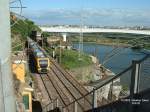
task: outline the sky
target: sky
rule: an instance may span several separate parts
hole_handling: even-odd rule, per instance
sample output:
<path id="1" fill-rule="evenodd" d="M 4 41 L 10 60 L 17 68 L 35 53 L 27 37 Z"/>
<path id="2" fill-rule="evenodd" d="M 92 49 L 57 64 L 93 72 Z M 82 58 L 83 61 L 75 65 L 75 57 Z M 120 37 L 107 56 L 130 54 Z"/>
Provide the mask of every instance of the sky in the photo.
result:
<path id="1" fill-rule="evenodd" d="M 69 25 L 77 25 L 81 24 L 81 20 L 84 25 L 89 25 L 110 26 L 150 26 L 150 0 L 22 0 L 22 5 L 28 8 L 23 9 L 22 15 L 32 20 L 37 24 L 42 25 L 60 25 L 64 24 Z"/>

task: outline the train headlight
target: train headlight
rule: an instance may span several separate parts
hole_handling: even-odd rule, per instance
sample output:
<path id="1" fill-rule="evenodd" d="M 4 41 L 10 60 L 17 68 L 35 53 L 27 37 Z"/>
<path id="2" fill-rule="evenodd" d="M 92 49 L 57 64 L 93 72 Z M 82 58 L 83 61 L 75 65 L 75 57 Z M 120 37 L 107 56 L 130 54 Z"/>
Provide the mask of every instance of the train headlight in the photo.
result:
<path id="1" fill-rule="evenodd" d="M 38 70 L 41 70 L 40 66 L 39 68 L 38 66 Z"/>

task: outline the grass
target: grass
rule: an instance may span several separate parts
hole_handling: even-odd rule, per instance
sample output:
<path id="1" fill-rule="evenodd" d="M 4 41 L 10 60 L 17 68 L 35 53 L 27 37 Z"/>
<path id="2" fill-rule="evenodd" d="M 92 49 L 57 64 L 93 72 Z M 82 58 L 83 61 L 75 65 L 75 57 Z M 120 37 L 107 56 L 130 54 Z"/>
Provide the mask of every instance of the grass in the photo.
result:
<path id="1" fill-rule="evenodd" d="M 81 59 L 79 60 L 78 56 L 78 52 L 73 50 L 63 50 L 62 54 L 61 63 L 66 69 L 71 69 L 81 67 L 87 66 L 93 63 L 92 62 L 92 61 L 90 57 L 88 56 L 90 55 L 84 54 L 81 55 Z"/>
<path id="2" fill-rule="evenodd" d="M 123 91 L 128 91 L 129 89 L 128 85 L 123 85 L 122 88 Z"/>
<path id="3" fill-rule="evenodd" d="M 17 47 L 13 48 L 12 51 L 19 51 L 23 50 L 23 47 L 20 45 L 18 46 L 17 45 L 20 43 L 24 42 L 25 40 L 26 42 L 27 36 L 31 36 L 30 35 L 33 30 L 40 31 L 39 27 L 38 26 L 34 24 L 35 23 L 27 19 L 23 20 L 18 18 L 17 19 L 16 25 L 15 23 L 11 28 L 11 38 L 12 46 L 17 46 Z M 11 20 L 12 25 L 14 22 L 16 22 Z"/>
<path id="4" fill-rule="evenodd" d="M 145 45 L 144 48 L 148 50 L 150 50 L 150 43 L 149 45 Z"/>
<path id="5" fill-rule="evenodd" d="M 79 57 L 78 51 L 70 50 L 62 49 L 61 52 L 62 52 L 61 61 L 61 65 L 66 69 L 71 69 L 81 67 L 87 66 L 91 64 L 92 64 L 92 60 L 90 56 L 86 54 L 82 53 L 81 58 L 81 59 L 80 61 L 78 57 Z M 50 48 L 46 48 L 46 50 L 52 57 L 52 52 L 54 49 L 53 50 Z M 59 47 L 56 51 L 57 58 L 59 59 L 59 54 L 60 52 Z"/>
<path id="6" fill-rule="evenodd" d="M 16 47 L 11 50 L 13 51 L 22 51 L 23 50 L 23 46 L 21 45 L 20 45 L 16 46 Z"/>

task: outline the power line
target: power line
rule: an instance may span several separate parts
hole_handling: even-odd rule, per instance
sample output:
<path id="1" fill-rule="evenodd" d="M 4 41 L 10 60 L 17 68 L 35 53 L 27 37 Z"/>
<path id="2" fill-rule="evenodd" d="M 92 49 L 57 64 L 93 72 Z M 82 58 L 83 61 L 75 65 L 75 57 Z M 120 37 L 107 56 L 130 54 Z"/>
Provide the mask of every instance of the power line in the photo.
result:
<path id="1" fill-rule="evenodd" d="M 111 58 L 117 55 L 118 55 L 126 49 L 124 47 L 122 51 L 118 50 L 120 51 L 114 53 L 114 51 L 115 51 L 120 47 L 116 47 L 118 48 L 115 48 L 111 51 L 109 52 L 114 54 L 110 55 L 109 53 L 104 57 L 108 57 L 104 59 L 106 60 L 103 60 L 102 65 L 103 65 L 108 62 Z M 139 38 L 137 38 L 130 40 L 124 43 L 127 44 L 129 44 L 127 43 L 137 40 L 145 38 L 143 37 Z M 128 47 L 126 48 L 130 48 L 132 47 Z M 131 46 L 133 47 L 137 46 L 135 45 L 136 46 Z"/>
<path id="2" fill-rule="evenodd" d="M 22 15 L 22 11 L 24 11 L 21 9 L 25 8 L 27 8 L 22 5 L 22 1 L 20 0 L 13 0 L 15 1 L 10 1 L 9 3 L 10 5 L 10 9 L 20 9 L 19 12 L 19 14 L 15 13 L 16 12 L 10 11 L 10 12 L 18 16 L 21 16 Z M 20 5 L 18 6 L 11 6 L 11 5 L 15 3 L 18 3 Z M 12 25 L 11 23 L 11 27 L 17 23 L 17 21 L 15 21 Z"/>

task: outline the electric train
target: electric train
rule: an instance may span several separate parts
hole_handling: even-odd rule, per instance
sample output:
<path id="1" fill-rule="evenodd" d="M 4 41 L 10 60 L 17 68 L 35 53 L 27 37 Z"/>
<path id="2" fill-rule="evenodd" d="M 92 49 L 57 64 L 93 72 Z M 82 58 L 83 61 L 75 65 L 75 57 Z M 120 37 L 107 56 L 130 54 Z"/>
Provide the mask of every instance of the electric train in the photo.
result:
<path id="1" fill-rule="evenodd" d="M 37 43 L 30 39 L 28 39 L 28 41 L 30 52 L 33 58 L 34 64 L 34 66 L 37 72 L 40 73 L 47 73 L 49 69 L 50 65 L 50 61 L 48 57 L 45 55 L 41 49 L 37 44 Z"/>

